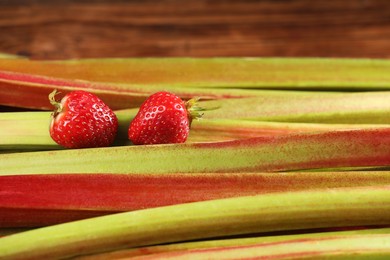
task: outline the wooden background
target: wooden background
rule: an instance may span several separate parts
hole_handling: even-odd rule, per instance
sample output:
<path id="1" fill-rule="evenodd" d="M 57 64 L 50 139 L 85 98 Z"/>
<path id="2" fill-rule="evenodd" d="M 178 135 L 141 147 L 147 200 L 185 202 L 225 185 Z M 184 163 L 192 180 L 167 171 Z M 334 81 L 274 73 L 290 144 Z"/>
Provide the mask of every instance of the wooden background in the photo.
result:
<path id="1" fill-rule="evenodd" d="M 317 1 L 313 0 L 273 1 L 181 0 L 143 1 L 139 0 L 121 1 L 52 1 L 46 0 L 14 1 L 0 0 L 0 52 L 24 55 L 34 59 L 57 59 L 87 57 L 137 57 L 188 56 L 198 57 L 229 56 L 332 57 L 359 57 L 390 58 L 390 0 L 363 0 Z"/>

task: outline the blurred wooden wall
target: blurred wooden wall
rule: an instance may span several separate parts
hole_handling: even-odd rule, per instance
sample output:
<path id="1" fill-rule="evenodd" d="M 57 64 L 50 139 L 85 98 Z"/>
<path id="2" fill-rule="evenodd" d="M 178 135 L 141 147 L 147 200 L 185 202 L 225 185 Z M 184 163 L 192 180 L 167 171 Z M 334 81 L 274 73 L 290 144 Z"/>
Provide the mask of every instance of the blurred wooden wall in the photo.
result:
<path id="1" fill-rule="evenodd" d="M 0 0 L 0 52 L 24 55 L 36 59 L 57 59 L 87 57 L 135 57 L 190 56 L 203 57 L 222 56 L 337 57 L 365 57 L 390 58 L 390 0 L 331 0 L 327 1 L 301 0 L 256 1 L 250 0 L 237 1 L 217 0 L 172 0 L 150 1 L 146 0 L 112 1 L 80 1 L 18 0 L 12 1 Z"/>

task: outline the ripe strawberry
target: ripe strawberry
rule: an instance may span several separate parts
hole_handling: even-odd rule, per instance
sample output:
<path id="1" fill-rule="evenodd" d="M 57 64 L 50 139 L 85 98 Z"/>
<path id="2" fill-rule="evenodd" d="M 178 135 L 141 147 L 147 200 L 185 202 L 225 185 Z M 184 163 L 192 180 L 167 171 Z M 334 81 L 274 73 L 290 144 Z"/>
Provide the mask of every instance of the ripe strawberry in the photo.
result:
<path id="1" fill-rule="evenodd" d="M 143 144 L 157 144 L 178 143 L 182 143 L 186 141 L 188 136 L 191 123 L 193 118 L 200 117 L 199 111 L 201 110 L 195 105 L 195 101 L 191 100 L 185 103 L 180 98 L 173 94 L 168 92 L 157 92 L 149 97 L 141 106 L 136 116 L 131 123 L 128 132 L 129 139 L 136 145 Z"/>
<path id="2" fill-rule="evenodd" d="M 112 144 L 116 135 L 118 127 L 118 121 L 116 116 L 110 108 L 105 103 L 92 93 L 81 91 L 73 91 L 64 96 L 60 102 L 55 102 L 56 89 L 49 96 L 50 101 L 56 108 L 52 115 L 50 126 L 50 134 L 53 140 L 60 145 L 66 148 L 77 148 L 100 147 L 108 146 Z"/>

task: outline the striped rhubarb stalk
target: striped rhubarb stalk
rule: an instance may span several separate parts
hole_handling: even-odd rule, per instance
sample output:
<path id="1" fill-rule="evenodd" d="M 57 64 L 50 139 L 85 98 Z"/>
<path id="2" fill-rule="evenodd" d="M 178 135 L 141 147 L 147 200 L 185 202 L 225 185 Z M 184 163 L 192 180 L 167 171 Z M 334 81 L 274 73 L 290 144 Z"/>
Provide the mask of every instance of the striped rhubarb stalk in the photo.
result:
<path id="1" fill-rule="evenodd" d="M 96 94 L 108 105 L 113 109 L 119 109 L 139 107 L 146 98 L 154 93 L 162 90 L 162 87 L 150 85 L 146 86 L 131 84 L 126 84 L 100 83 L 70 79 L 65 79 L 41 76 L 32 74 L 25 74 L 16 72 L 0 71 L 0 105 L 30 108 L 48 110 L 52 110 L 52 106 L 48 100 L 48 95 L 56 88 L 61 94 L 57 96 L 60 98 L 70 91 L 77 90 L 85 90 Z M 172 92 L 184 99 L 190 99 L 198 96 L 204 99 L 239 98 L 261 95 L 261 92 L 250 90 L 230 90 L 177 88 L 173 87 L 165 87 L 164 90 Z"/>
<path id="2" fill-rule="evenodd" d="M 76 260 L 103 260 L 124 259 L 133 258 L 137 256 L 143 256 L 154 255 L 151 257 L 161 256 L 161 253 L 167 253 L 180 251 L 189 250 L 193 251 L 207 249 L 223 249 L 227 247 L 241 247 L 254 245 L 258 246 L 263 245 L 272 246 L 270 245 L 286 244 L 291 242 L 304 241 L 313 241 L 333 238 L 335 239 L 355 237 L 366 235 L 390 235 L 390 228 L 380 228 L 354 227 L 352 230 L 350 229 L 336 231 L 322 230 L 324 229 L 313 231 L 305 231 L 305 233 L 282 235 L 267 235 L 242 238 L 218 239 L 197 241 L 193 242 L 175 243 L 170 244 L 117 250 L 110 252 L 100 253 L 77 257 L 73 258 Z M 375 243 L 370 246 L 375 246 Z"/>
<path id="3" fill-rule="evenodd" d="M 127 211 L 200 201 L 262 194 L 276 192 L 286 192 L 341 187 L 369 186 L 390 184 L 390 171 L 348 171 L 344 172 L 300 172 L 278 173 L 217 173 L 201 174 L 197 173 L 142 175 L 120 174 L 69 174 L 0 176 L 0 183 L 1 191 L 0 196 L 0 227 L 29 227 L 50 225 L 100 215 L 104 215 L 116 212 Z"/>
<path id="4" fill-rule="evenodd" d="M 390 225 L 390 186 L 372 186 L 366 187 L 327 189 L 292 192 L 284 192 L 189 203 L 116 214 L 61 224 L 28 231 L 0 238 L 0 258 L 21 258 L 25 259 L 70 257 L 80 255 L 126 248 L 212 237 L 275 231 L 327 227 L 373 225 Z"/>
<path id="5" fill-rule="evenodd" d="M 342 236 L 333 236 L 317 238 L 306 238 L 269 243 L 265 243 L 240 246 L 232 246 L 219 248 L 195 249 L 139 256 L 131 259 L 137 260 L 158 259 L 222 259 L 226 260 L 243 259 L 329 259 L 388 259 L 390 256 L 390 233 L 385 234 L 370 234 Z"/>
<path id="6" fill-rule="evenodd" d="M 4 70 L 72 79 L 80 79 L 101 82 L 112 82 L 159 86 L 160 88 L 173 87 L 185 87 L 242 88 L 309 89 L 330 89 L 369 90 L 390 89 L 390 77 L 388 72 L 390 68 L 390 62 L 385 60 L 363 59 L 325 59 L 267 58 L 150 58 L 146 59 L 128 58 L 126 59 L 94 59 L 55 61 L 0 60 L 0 68 Z"/>
<path id="7" fill-rule="evenodd" d="M 287 91 L 253 90 L 235 90 L 209 89 L 169 88 L 164 90 L 171 91 L 183 98 L 187 99 L 198 96 L 204 99 L 218 99 L 214 101 L 200 103 L 203 107 L 220 108 L 209 111 L 205 114 L 206 118 L 253 119 L 271 121 L 345 123 L 370 123 L 375 124 L 390 123 L 387 115 L 390 110 L 389 99 L 390 93 L 384 92 L 343 93 Z M 0 71 L 0 104 L 4 105 L 53 110 L 52 106 L 48 100 L 47 96 L 55 87 L 65 94 L 71 90 L 82 89 L 95 93 L 113 109 L 137 107 L 150 95 L 163 89 L 157 86 L 151 86 L 106 84 L 83 81 L 45 77 L 33 75 Z"/>
<path id="8" fill-rule="evenodd" d="M 271 138 L 262 137 L 231 141 L 212 143 L 203 143 L 113 147 L 24 153 L 0 154 L 0 175 L 35 174 L 68 173 L 130 173 L 139 174 L 176 173 L 235 172 L 282 171 L 305 169 L 341 167 L 390 166 L 390 132 L 389 128 L 379 129 L 345 130 L 314 133 L 297 134 Z"/>

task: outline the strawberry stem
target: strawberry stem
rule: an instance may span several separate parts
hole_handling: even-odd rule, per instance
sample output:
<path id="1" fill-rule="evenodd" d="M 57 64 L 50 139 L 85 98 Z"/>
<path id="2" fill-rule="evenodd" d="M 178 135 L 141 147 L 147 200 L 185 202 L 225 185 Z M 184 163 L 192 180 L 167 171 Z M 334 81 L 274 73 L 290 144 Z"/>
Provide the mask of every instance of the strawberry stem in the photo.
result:
<path id="1" fill-rule="evenodd" d="M 196 97 L 191 99 L 186 102 L 185 101 L 186 110 L 187 108 L 188 117 L 190 125 L 191 125 L 193 119 L 200 119 L 203 115 L 202 111 L 205 109 L 197 105 L 200 98 Z"/>
<path id="2" fill-rule="evenodd" d="M 49 95 L 49 100 L 51 104 L 55 107 L 54 115 L 60 113 L 62 111 L 62 107 L 61 103 L 56 101 L 55 98 L 56 95 L 60 93 L 60 92 L 57 91 L 57 89 L 54 89 Z"/>
<path id="3" fill-rule="evenodd" d="M 199 106 L 198 100 L 199 102 L 200 98 L 198 97 L 196 97 L 189 100 L 185 103 L 186 108 L 188 112 L 189 116 L 190 123 L 191 123 L 193 119 L 198 119 L 202 118 L 203 114 L 205 114 L 201 112 L 206 111 L 213 110 L 219 108 L 219 106 L 217 107 L 207 108 Z"/>

